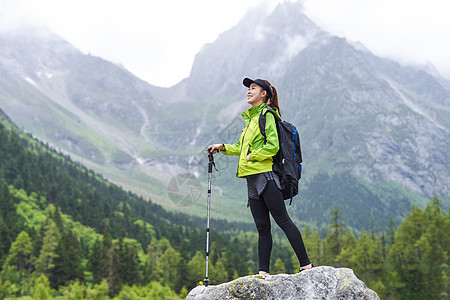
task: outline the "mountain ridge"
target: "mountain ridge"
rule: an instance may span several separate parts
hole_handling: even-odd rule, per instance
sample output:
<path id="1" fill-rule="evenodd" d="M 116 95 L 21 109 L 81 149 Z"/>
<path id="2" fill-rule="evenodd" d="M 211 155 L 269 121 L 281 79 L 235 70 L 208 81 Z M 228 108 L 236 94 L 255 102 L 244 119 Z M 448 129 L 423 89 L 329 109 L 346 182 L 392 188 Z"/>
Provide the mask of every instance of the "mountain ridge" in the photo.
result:
<path id="1" fill-rule="evenodd" d="M 401 198 L 411 191 L 423 198 L 436 195 L 448 197 L 450 176 L 448 146 L 450 84 L 442 78 L 412 67 L 405 67 L 392 61 L 374 56 L 368 50 L 350 43 L 344 38 L 335 37 L 317 27 L 303 12 L 300 4 L 285 3 L 279 5 L 265 18 L 258 18 L 256 10 L 247 14 L 247 18 L 219 36 L 217 40 L 205 46 L 196 56 L 190 76 L 171 88 L 155 87 L 139 79 L 122 67 L 75 50 L 63 51 L 67 45 L 31 53 L 19 43 L 0 37 L 0 49 L 4 50 L 0 56 L 0 81 L 0 106 L 19 126 L 73 155 L 109 178 L 171 208 L 203 213 L 203 208 L 198 202 L 189 207 L 178 207 L 166 193 L 172 179 L 182 173 L 194 174 L 197 181 L 205 179 L 204 149 L 209 142 L 235 142 L 243 125 L 238 114 L 247 107 L 244 100 L 245 88 L 240 84 L 243 77 L 267 77 L 278 89 L 283 117 L 300 128 L 304 157 L 304 176 L 300 184 L 311 196 L 300 198 L 308 207 L 314 208 L 314 192 L 308 185 L 318 179 L 323 172 L 336 179 L 343 173 L 351 174 L 352 184 L 358 185 L 356 177 L 362 178 L 364 189 L 371 186 L 380 193 L 388 193 L 381 188 L 392 181 L 402 185 Z M 225 213 L 245 198 L 245 185 L 234 179 L 234 160 L 216 157 L 223 166 L 215 184 L 218 190 L 217 209 Z M 359 203 L 358 195 L 343 195 L 351 203 Z M 409 209 L 406 204 L 394 213 L 403 216 Z M 35 43 L 45 45 L 46 40 L 35 36 Z M 390 194 L 382 199 L 391 203 L 395 198 Z M 382 214 L 385 224 L 390 216 L 389 211 Z M 346 199 L 336 199 L 329 205 L 336 205 Z M 327 197 L 337 194 L 337 190 L 330 190 Z M 323 223 L 323 217 L 318 216 L 317 224 Z M 15 60 L 4 53 L 16 54 Z M 421 202 L 410 199 L 409 204 Z M 367 221 L 371 213 L 365 211 Z"/>

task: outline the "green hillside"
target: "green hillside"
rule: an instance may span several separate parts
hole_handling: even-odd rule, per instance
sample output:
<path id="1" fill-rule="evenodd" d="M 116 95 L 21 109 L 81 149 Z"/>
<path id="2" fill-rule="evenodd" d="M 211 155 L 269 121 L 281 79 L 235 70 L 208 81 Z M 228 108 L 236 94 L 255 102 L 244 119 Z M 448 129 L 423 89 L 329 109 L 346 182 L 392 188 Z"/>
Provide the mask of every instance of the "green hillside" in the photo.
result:
<path id="1" fill-rule="evenodd" d="M 357 233 L 374 225 L 378 232 L 387 227 L 391 217 L 398 225 L 414 205 L 425 208 L 429 197 L 439 196 L 445 208 L 449 206 L 450 156 L 448 135 L 450 94 L 448 82 L 419 68 L 403 66 L 393 61 L 378 57 L 346 40 L 323 31 L 306 16 L 298 4 L 286 2 L 273 11 L 270 18 L 255 18 L 256 23 L 243 20 L 225 32 L 196 55 L 190 75 L 175 86 L 162 88 L 146 83 L 119 65 L 88 54 L 84 54 L 62 38 L 43 28 L 0 34 L 0 106 L 17 125 L 83 165 L 83 177 L 101 176 L 129 191 L 159 204 L 173 213 L 181 212 L 199 217 L 204 217 L 206 186 L 206 146 L 212 142 L 236 143 L 244 124 L 240 114 L 247 106 L 242 77 L 255 76 L 269 79 L 278 90 L 282 116 L 297 126 L 301 134 L 304 168 L 300 194 L 290 209 L 292 217 L 325 234 L 332 206 L 341 206 L 348 226 Z M 214 174 L 213 214 L 230 222 L 252 222 L 246 204 L 245 180 L 235 180 L 236 159 L 217 156 L 220 172 Z M 86 217 L 74 216 L 74 220 L 86 219 L 88 225 L 92 226 L 90 219 L 100 218 L 117 225 L 117 217 L 104 217 L 90 194 L 85 202 L 73 205 L 76 212 L 93 209 Z M 189 178 L 196 196 L 187 203 L 180 203 L 184 195 L 174 195 L 172 183 L 184 178 Z M 305 43 L 293 53 L 285 53 L 299 37 Z M 256 28 L 267 28 L 264 39 L 253 41 Z M 144 219 L 146 211 L 138 208 L 135 217 Z M 110 212 L 122 209 L 113 204 L 107 208 Z M 101 222 L 94 227 L 101 232 L 106 225 Z M 22 174 L 17 183 L 28 180 L 27 174 Z M 59 200 L 63 213 L 69 205 Z M 183 186 L 186 197 L 192 191 Z M 112 196 L 117 202 L 125 196 Z M 52 187 L 47 185 L 46 195 Z"/>
<path id="2" fill-rule="evenodd" d="M 191 288 L 204 278 L 204 220 L 179 213 L 169 212 L 159 206 L 121 189 L 89 170 L 22 132 L 6 121 L 0 121 L 0 289 L 0 299 L 182 299 Z M 371 288 L 377 291 L 382 299 L 443 299 L 450 294 L 448 281 L 450 213 L 442 210 L 440 200 L 434 198 L 424 210 L 415 206 L 397 229 L 392 219 L 385 231 L 376 234 L 373 225 L 369 231 L 364 230 L 356 236 L 349 230 L 343 217 L 348 207 L 332 206 L 328 228 L 322 235 L 306 226 L 301 226 L 303 237 L 311 259 L 317 265 L 328 265 L 349 267 Z M 210 267 L 211 283 L 221 283 L 237 277 L 255 273 L 257 269 L 257 235 L 245 224 L 212 220 Z M 275 232 L 270 273 L 295 273 L 299 266 L 289 245 L 277 228 Z M 320 175 L 320 182 L 328 182 L 327 175 Z M 326 203 L 329 196 L 325 193 L 320 201 Z"/>

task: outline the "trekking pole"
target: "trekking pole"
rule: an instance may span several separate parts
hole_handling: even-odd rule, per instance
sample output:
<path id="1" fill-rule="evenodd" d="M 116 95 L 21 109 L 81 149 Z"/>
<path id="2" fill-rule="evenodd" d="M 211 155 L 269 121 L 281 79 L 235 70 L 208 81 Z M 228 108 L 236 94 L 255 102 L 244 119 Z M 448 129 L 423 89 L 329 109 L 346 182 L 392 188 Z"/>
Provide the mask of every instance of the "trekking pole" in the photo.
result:
<path id="1" fill-rule="evenodd" d="M 211 190 L 212 170 L 213 166 L 216 171 L 218 171 L 215 166 L 213 155 L 212 151 L 211 153 L 211 148 L 208 148 L 208 156 L 209 160 L 208 167 L 208 185 L 207 206 L 207 214 L 206 235 L 206 275 L 204 281 L 203 281 L 205 286 L 207 287 L 209 283 L 208 273 L 209 251 L 209 245 L 210 223 L 210 210 L 211 194 Z"/>

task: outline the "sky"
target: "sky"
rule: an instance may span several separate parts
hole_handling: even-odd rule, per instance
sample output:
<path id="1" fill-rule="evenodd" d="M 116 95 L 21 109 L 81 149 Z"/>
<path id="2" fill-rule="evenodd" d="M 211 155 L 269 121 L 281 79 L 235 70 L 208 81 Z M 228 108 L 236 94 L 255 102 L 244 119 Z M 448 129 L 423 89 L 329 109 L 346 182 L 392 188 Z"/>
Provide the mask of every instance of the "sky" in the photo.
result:
<path id="1" fill-rule="evenodd" d="M 211 43 L 223 32 L 234 26 L 242 19 L 249 8 L 263 4 L 269 12 L 279 3 L 287 0 L 134 0 L 0 0 L 0 31 L 10 31 L 22 24 L 44 25 L 68 41 L 84 53 L 89 53 L 122 65 L 137 76 L 156 86 L 169 87 L 188 77 L 195 56 L 206 43 Z M 449 0 L 303 0 L 304 13 L 320 27 L 334 35 L 347 38 L 351 42 L 360 42 L 376 55 L 393 59 L 403 64 L 422 65 L 433 64 L 444 78 L 450 79 L 450 4 Z"/>

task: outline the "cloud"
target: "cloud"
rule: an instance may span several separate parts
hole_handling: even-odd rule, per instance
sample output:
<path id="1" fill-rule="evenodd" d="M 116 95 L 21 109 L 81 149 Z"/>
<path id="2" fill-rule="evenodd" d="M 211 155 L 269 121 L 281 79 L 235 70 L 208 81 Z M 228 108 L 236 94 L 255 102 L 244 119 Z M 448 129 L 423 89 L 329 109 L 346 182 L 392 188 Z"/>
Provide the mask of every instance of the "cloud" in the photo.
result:
<path id="1" fill-rule="evenodd" d="M 283 0 L 229 0 L 225 3 L 220 1 L 202 0 L 181 1 L 177 0 L 153 1 L 130 0 L 126 1 L 112 0 L 0 0 L 0 31 L 12 30 L 22 24 L 45 25 L 85 53 L 90 53 L 123 65 L 132 72 L 143 79 L 160 86 L 170 86 L 188 76 L 195 56 L 204 44 L 212 42 L 223 32 L 235 25 L 243 18 L 249 7 L 258 5 L 265 1 L 268 7 L 272 7 Z M 441 73 L 450 79 L 450 61 L 447 56 L 450 51 L 450 21 L 447 15 L 450 10 L 450 2 L 441 0 L 429 0 L 425 2 L 417 0 L 364 0 L 304 0 L 303 4 L 306 14 L 321 27 L 333 34 L 346 37 L 351 41 L 360 41 L 374 54 L 395 59 L 404 63 L 424 64 L 431 61 Z M 293 47 L 293 52 L 297 52 L 297 47 Z M 293 46 L 301 45 L 293 42 Z"/>
<path id="2" fill-rule="evenodd" d="M 0 32 L 9 32 L 15 30 L 21 26 L 25 23 L 30 24 L 35 24 L 36 20 L 23 8 L 20 1 L 8 0 L 0 0 Z M 25 19 L 28 22 L 24 22 Z"/>
<path id="3" fill-rule="evenodd" d="M 430 62 L 434 64 L 441 74 L 450 79 L 450 61 L 447 56 L 450 51 L 450 20 L 448 16 L 450 1 L 434 0 L 425 1 L 413 0 L 398 0 L 394 1 L 384 0 L 367 0 L 363 1 L 351 0 L 342 0 L 338 1 L 328 0 L 307 0 L 304 5 L 308 16 L 321 27 L 331 33 L 348 39 L 352 41 L 358 41 L 365 45 L 368 49 L 376 55 L 393 59 L 404 64 L 424 65 Z"/>

